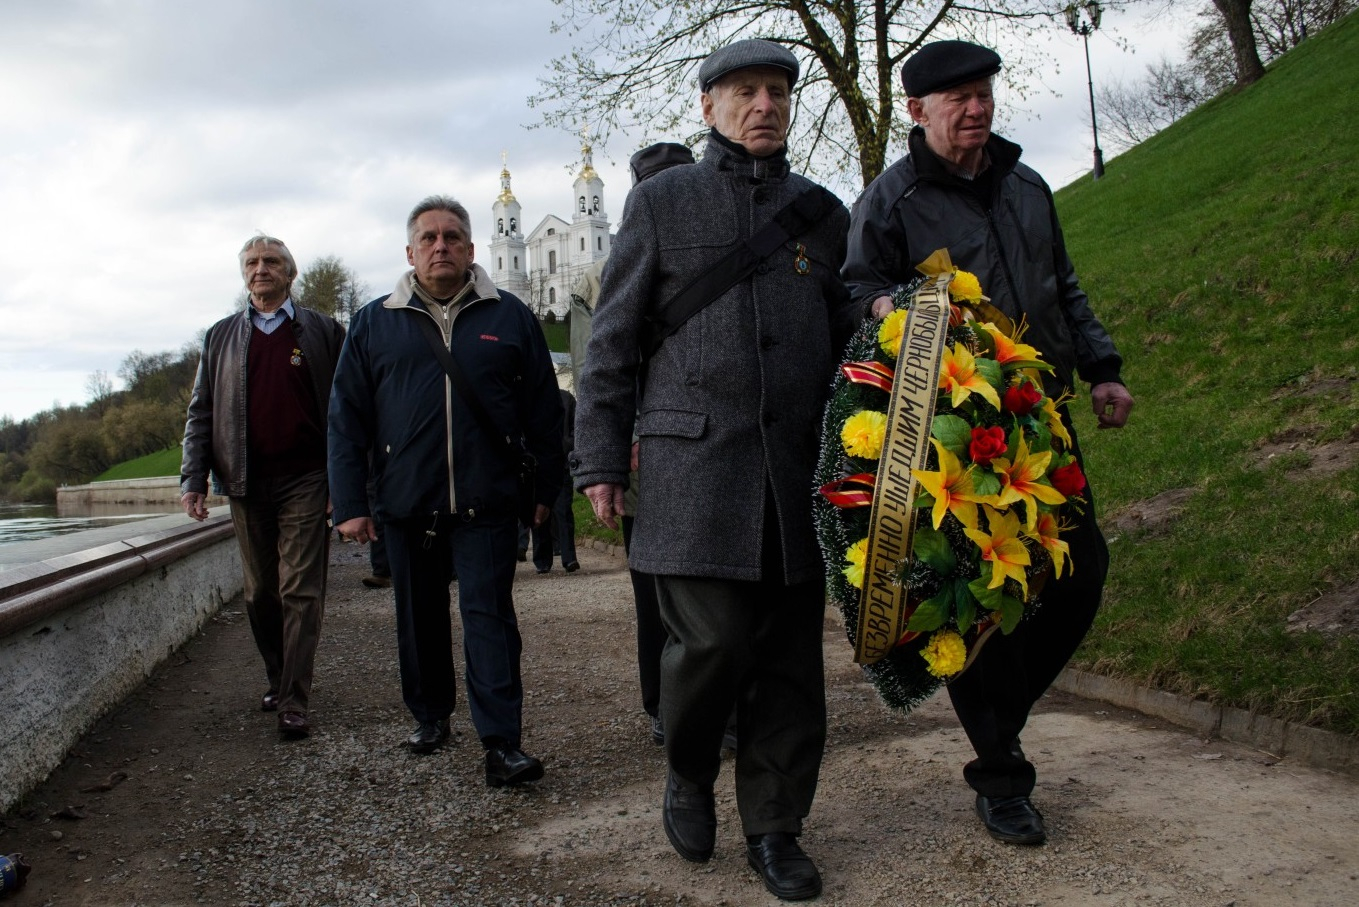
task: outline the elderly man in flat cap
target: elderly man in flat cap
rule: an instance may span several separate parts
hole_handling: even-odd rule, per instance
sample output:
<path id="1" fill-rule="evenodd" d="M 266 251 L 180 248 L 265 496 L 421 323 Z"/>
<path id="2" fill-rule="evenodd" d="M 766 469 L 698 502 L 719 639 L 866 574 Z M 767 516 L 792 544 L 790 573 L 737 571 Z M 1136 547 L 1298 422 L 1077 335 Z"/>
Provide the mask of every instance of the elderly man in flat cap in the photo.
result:
<path id="1" fill-rule="evenodd" d="M 679 855 L 697 863 L 711 858 L 717 837 L 713 792 L 727 718 L 735 705 L 739 719 L 734 781 L 748 860 L 772 893 L 784 899 L 814 898 L 821 890 L 820 874 L 797 842 L 814 796 L 826 731 L 821 647 L 824 613 L 823 568 L 812 524 L 810 491 L 827 382 L 844 342 L 865 310 L 853 305 L 839 277 L 848 212 L 825 190 L 789 170 L 785 145 L 798 62 L 788 50 L 770 42 L 746 39 L 713 52 L 700 67 L 701 111 L 710 130 L 701 161 L 655 174 L 631 190 L 603 282 L 579 393 L 573 474 L 601 520 L 612 527 L 622 513 L 634 424 L 639 440 L 639 493 L 629 566 L 655 576 L 662 620 L 669 635 L 661 661 L 660 703 L 668 765 L 662 824 Z"/>
<path id="2" fill-rule="evenodd" d="M 854 296 L 880 317 L 891 311 L 890 292 L 916 275 L 915 266 L 938 248 L 947 248 L 956 266 L 976 274 L 993 304 L 1014 321 L 1027 320 L 1026 339 L 1056 368 L 1046 379 L 1046 392 L 1055 398 L 1073 388 L 1076 375 L 1087 383 L 1100 428 L 1122 428 L 1134 403 L 1120 379 L 1121 358 L 1080 287 L 1066 249 L 1049 188 L 1039 175 L 1019 161 L 1021 148 L 990 132 L 994 107 L 992 82 L 1002 59 L 991 49 L 959 40 L 926 44 L 903 65 L 902 77 L 914 126 L 908 138 L 909 153 L 875 180 L 855 203 L 844 275 Z M 976 811 L 990 835 L 1009 844 L 1040 844 L 1047 838 L 1043 819 L 1030 800 L 1037 776 L 1018 739 L 1032 707 L 1066 664 L 1090 626 L 1099 605 L 1108 565 L 1108 551 L 1094 518 L 1093 500 L 1087 487 L 1088 506 L 1061 537 L 1069 543 L 1074 573 L 1046 585 L 1038 611 L 1008 636 L 992 636 L 973 665 L 948 685 L 949 697 L 978 757 L 964 767 L 964 778 L 976 792 Z M 1078 459 L 1081 455 L 1065 407 L 1061 409 Z"/>

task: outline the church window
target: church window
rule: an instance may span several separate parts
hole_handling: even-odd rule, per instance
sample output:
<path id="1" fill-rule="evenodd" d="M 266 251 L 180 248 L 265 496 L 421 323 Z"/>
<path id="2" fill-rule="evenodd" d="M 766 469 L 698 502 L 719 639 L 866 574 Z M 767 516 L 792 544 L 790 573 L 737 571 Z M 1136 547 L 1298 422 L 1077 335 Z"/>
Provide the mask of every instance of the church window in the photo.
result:
<path id="1" fill-rule="evenodd" d="M 585 237 L 581 236 L 580 239 L 580 250 L 585 252 L 585 244 L 586 242 Z"/>
<path id="2" fill-rule="evenodd" d="M 592 212 L 596 213 L 600 211 L 600 202 L 599 197 L 596 195 L 592 197 Z"/>
<path id="3" fill-rule="evenodd" d="M 551 236 L 551 235 L 555 235 L 555 228 L 548 228 L 546 232 L 546 235 Z"/>
<path id="4" fill-rule="evenodd" d="M 602 251 L 602 237 L 597 237 L 597 250 Z"/>
<path id="5" fill-rule="evenodd" d="M 551 250 L 549 253 L 549 273 L 554 275 L 557 271 L 557 254 L 555 250 Z"/>
<path id="6" fill-rule="evenodd" d="M 578 201 L 579 211 L 583 214 L 586 210 L 585 204 L 586 204 L 584 196 L 580 196 Z"/>
<path id="7" fill-rule="evenodd" d="M 554 306 L 556 302 L 555 288 L 551 287 L 549 288 L 548 301 L 550 306 Z"/>
<path id="8" fill-rule="evenodd" d="M 503 257 L 498 257 L 497 262 L 497 270 L 502 270 L 502 272 L 504 268 L 503 263 Z"/>
<path id="9" fill-rule="evenodd" d="M 510 218 L 510 232 L 513 233 L 517 230 L 517 223 L 515 218 Z"/>
<path id="10" fill-rule="evenodd" d="M 498 233 L 503 234 L 504 232 L 504 218 L 497 219 L 497 229 Z"/>
<path id="11" fill-rule="evenodd" d="M 514 255 L 513 260 L 513 268 L 518 271 L 519 265 L 518 257 Z"/>

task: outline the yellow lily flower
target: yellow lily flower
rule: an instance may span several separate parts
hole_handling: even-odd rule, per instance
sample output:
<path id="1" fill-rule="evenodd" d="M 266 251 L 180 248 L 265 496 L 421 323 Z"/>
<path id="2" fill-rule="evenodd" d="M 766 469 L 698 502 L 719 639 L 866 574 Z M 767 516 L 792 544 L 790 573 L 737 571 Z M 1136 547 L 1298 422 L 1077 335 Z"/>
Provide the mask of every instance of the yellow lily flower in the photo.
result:
<path id="1" fill-rule="evenodd" d="M 1069 573 L 1073 568 L 1069 561 L 1069 544 L 1059 539 L 1059 533 L 1069 527 L 1061 525 L 1055 513 L 1043 510 L 1038 516 L 1035 531 L 1023 533 L 1040 544 L 1052 558 L 1054 569 L 1053 579 L 1059 579 L 1062 575 L 1064 566 Z"/>
<path id="2" fill-rule="evenodd" d="M 995 348 L 995 360 L 1005 369 L 1040 367 L 1046 370 L 1051 370 L 1051 366 L 1042 362 L 1041 353 L 1033 346 L 1019 342 L 1017 338 L 1011 338 L 993 323 L 988 322 L 980 325 L 992 338 Z"/>
<path id="3" fill-rule="evenodd" d="M 1072 397 L 1068 394 L 1063 394 L 1061 398 L 1055 400 L 1050 397 L 1045 397 L 1041 407 L 1044 417 L 1044 421 L 1053 437 L 1062 440 L 1065 450 L 1070 450 L 1072 446 L 1072 439 L 1059 414 L 1058 407 Z"/>
<path id="4" fill-rule="evenodd" d="M 963 468 L 958 458 L 936 439 L 930 438 L 938 454 L 939 471 L 912 470 L 913 477 L 935 498 L 932 513 L 933 527 L 938 530 L 946 514 L 952 513 L 964 527 L 977 527 L 977 511 L 971 474 L 972 467 Z"/>
<path id="5" fill-rule="evenodd" d="M 1039 512 L 1034 499 L 1055 506 L 1064 503 L 1067 498 L 1043 480 L 1052 455 L 1051 451 L 1034 454 L 1030 452 L 1027 441 L 1021 433 L 1019 443 L 1012 458 L 997 458 L 992 461 L 992 470 L 1001 477 L 1001 491 L 987 502 L 999 507 L 1007 507 L 1018 502 L 1026 503 L 1026 530 L 1033 532 Z"/>
<path id="6" fill-rule="evenodd" d="M 971 393 L 977 393 L 997 410 L 1001 408 L 1000 399 L 995 390 L 976 369 L 976 358 L 962 343 L 954 345 L 952 349 L 945 349 L 940 380 L 940 389 L 951 393 L 951 405 L 956 409 Z"/>
<path id="7" fill-rule="evenodd" d="M 1020 585 L 1024 600 L 1028 599 L 1027 581 L 1024 568 L 1031 563 L 1030 556 L 1021 539 L 1018 518 L 1010 511 L 998 512 L 989 507 L 983 507 L 990 532 L 974 529 L 965 529 L 965 534 L 981 549 L 982 559 L 992 564 L 992 577 L 987 588 L 999 588 L 1007 577 L 1015 579 Z"/>

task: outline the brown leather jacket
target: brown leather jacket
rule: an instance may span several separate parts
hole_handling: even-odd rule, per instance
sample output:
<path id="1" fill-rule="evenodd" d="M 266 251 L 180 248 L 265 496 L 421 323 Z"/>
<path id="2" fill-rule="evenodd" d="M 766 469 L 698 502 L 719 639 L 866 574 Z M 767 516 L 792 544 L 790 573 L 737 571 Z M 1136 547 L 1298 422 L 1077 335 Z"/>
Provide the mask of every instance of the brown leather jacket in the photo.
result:
<path id="1" fill-rule="evenodd" d="M 243 497 L 247 488 L 246 438 L 247 424 L 247 354 L 252 325 L 248 308 L 215 323 L 206 334 L 187 414 L 181 468 L 181 493 L 207 493 L 209 471 L 214 493 Z M 290 326 L 309 366 L 318 412 L 324 430 L 333 375 L 345 333 L 344 328 L 332 318 L 294 303 L 295 317 Z"/>

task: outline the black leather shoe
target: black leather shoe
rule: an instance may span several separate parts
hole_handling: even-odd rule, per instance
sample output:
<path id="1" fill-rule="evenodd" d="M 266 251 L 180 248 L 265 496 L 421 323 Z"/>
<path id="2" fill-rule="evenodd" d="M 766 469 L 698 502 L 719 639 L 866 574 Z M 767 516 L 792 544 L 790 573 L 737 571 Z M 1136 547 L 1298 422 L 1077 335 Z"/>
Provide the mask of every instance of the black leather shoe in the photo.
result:
<path id="1" fill-rule="evenodd" d="M 574 573 L 580 569 L 580 563 L 574 561 L 563 566 L 567 573 Z"/>
<path id="2" fill-rule="evenodd" d="M 746 849 L 748 864 L 761 875 L 768 891 L 783 900 L 803 900 L 816 897 L 822 893 L 822 880 L 819 872 L 812 861 L 798 845 L 796 836 L 790 833 L 779 832 L 747 837 Z"/>
<path id="3" fill-rule="evenodd" d="M 663 746 L 665 742 L 665 734 L 663 722 L 659 715 L 655 716 L 650 716 L 650 734 L 652 742 L 658 746 Z"/>
<path id="4" fill-rule="evenodd" d="M 536 781 L 543 777 L 544 769 L 540 760 L 507 743 L 498 743 L 487 748 L 485 768 L 486 783 L 491 787 L 498 788 Z"/>
<path id="5" fill-rule="evenodd" d="M 296 739 L 308 736 L 311 730 L 310 722 L 306 715 L 296 711 L 282 711 L 278 717 L 278 730 L 281 736 Z"/>
<path id="6" fill-rule="evenodd" d="M 407 739 L 407 745 L 412 752 L 419 754 L 430 754 L 440 747 L 448 740 L 450 733 L 450 726 L 448 718 L 435 721 L 421 722 L 416 729 Z"/>
<path id="7" fill-rule="evenodd" d="M 280 700 L 280 694 L 275 690 L 269 690 L 261 697 L 261 710 L 265 712 L 270 712 L 277 711 Z"/>
<path id="8" fill-rule="evenodd" d="M 1035 845 L 1045 843 L 1046 833 L 1042 817 L 1027 796 L 989 797 L 978 795 L 976 801 L 976 812 L 992 837 L 1005 843 L 1025 845 Z"/>
<path id="9" fill-rule="evenodd" d="M 384 575 L 372 574 L 361 579 L 362 585 L 368 588 L 378 589 L 381 588 L 390 588 L 392 585 L 392 578 L 388 575 Z"/>
<path id="10" fill-rule="evenodd" d="M 663 825 L 668 839 L 680 856 L 691 862 L 706 862 L 711 858 L 715 845 L 716 829 L 715 802 L 712 789 L 702 790 L 688 785 L 670 771 L 667 776 L 663 807 Z"/>

